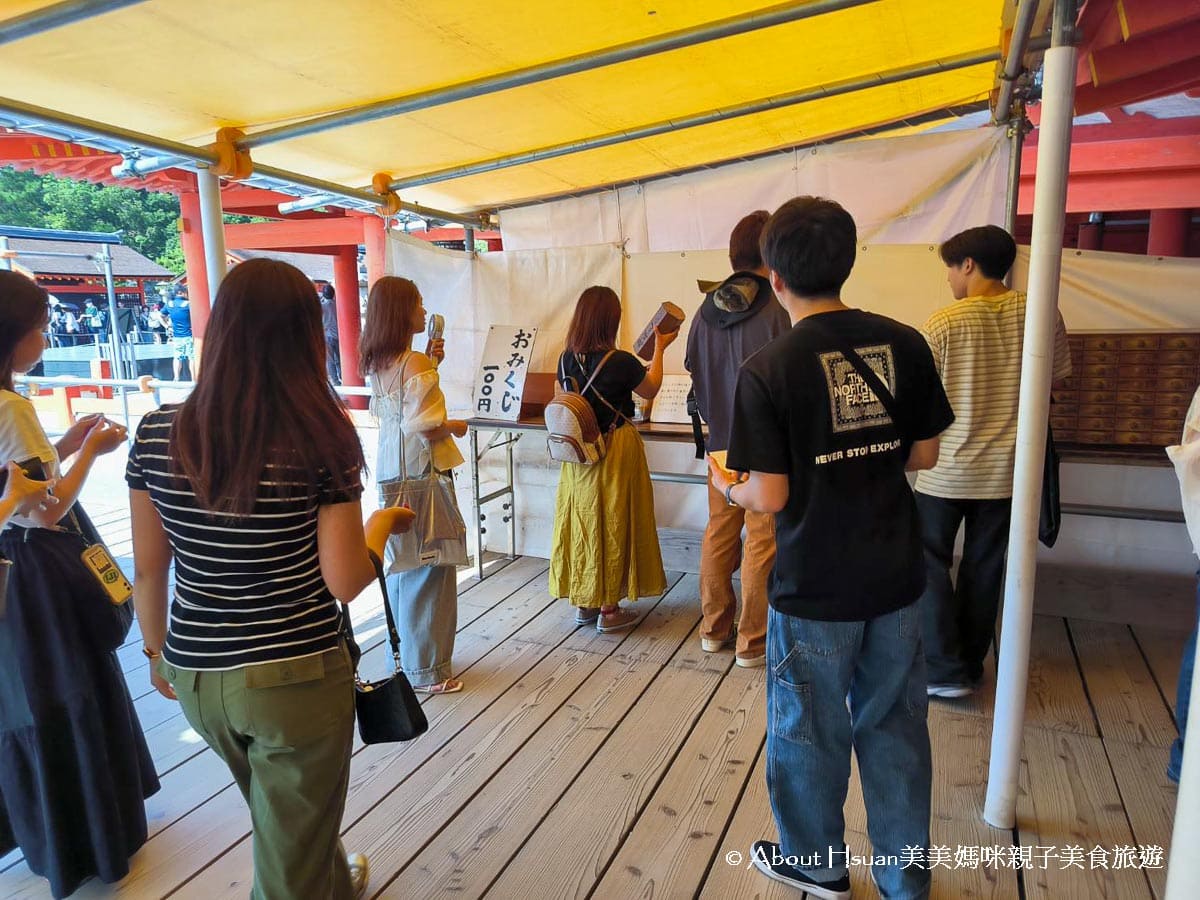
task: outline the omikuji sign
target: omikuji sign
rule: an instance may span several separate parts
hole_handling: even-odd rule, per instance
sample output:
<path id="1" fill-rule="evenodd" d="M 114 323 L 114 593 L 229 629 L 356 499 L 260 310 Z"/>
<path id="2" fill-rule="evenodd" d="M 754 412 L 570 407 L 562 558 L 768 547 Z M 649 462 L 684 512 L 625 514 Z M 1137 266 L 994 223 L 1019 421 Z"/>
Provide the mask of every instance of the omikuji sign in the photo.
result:
<path id="1" fill-rule="evenodd" d="M 537 331 L 536 327 L 505 325 L 494 325 L 490 327 L 473 392 L 473 410 L 477 417 L 516 422 L 519 417 L 523 389 Z"/>

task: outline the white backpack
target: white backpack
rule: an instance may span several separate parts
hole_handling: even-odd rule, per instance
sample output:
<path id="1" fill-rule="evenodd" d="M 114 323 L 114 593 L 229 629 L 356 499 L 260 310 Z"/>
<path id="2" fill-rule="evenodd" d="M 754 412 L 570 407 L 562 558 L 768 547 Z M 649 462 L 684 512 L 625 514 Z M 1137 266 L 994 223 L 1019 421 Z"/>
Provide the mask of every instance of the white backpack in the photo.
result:
<path id="1" fill-rule="evenodd" d="M 568 381 L 574 383 L 575 379 L 568 379 L 560 361 L 555 397 L 546 404 L 544 415 L 548 432 L 547 447 L 551 460 L 586 465 L 598 463 L 605 456 L 606 446 L 594 411 L 584 395 L 590 388 L 602 402 L 611 407 L 599 392 L 591 388 L 594 380 L 615 351 L 611 349 L 603 358 L 580 391 L 567 389 Z"/>

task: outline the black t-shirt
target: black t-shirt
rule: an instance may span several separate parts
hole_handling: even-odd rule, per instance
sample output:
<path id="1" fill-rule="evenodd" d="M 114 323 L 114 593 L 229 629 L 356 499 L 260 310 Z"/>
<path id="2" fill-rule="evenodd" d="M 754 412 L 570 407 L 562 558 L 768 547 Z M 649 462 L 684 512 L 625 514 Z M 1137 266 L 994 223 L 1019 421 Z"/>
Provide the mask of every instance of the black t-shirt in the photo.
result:
<path id="1" fill-rule="evenodd" d="M 818 314 L 819 325 L 805 319 L 744 362 L 738 379 L 727 464 L 731 469 L 789 475 L 789 496 L 785 508 L 776 515 L 777 560 L 769 584 L 770 603 L 778 612 L 805 618 L 832 621 L 867 620 L 915 602 L 925 588 L 925 573 L 916 506 L 903 470 L 913 441 L 937 437 L 954 418 L 926 342 L 916 330 L 888 318 L 856 309 Z M 874 394 L 835 347 L 838 341 L 855 349 L 892 392 L 909 433 L 901 435 Z"/>
<path id="2" fill-rule="evenodd" d="M 597 392 L 615 409 L 628 419 L 632 419 L 634 412 L 632 392 L 645 378 L 647 369 L 637 357 L 626 351 L 616 350 L 601 369 L 590 389 L 583 394 L 595 412 L 598 424 L 602 433 L 607 431 L 617 417 L 616 413 L 596 396 Z M 557 371 L 560 379 L 564 376 L 574 382 L 568 386 L 580 392 L 608 351 L 597 351 L 578 356 L 566 350 L 560 357 Z"/>

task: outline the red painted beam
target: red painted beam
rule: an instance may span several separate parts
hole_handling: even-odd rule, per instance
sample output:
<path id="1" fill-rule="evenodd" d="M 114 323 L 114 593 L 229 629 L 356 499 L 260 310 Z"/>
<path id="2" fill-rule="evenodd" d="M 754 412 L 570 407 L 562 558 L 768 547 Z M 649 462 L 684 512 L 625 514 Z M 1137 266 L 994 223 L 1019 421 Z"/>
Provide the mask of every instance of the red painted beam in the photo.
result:
<path id="1" fill-rule="evenodd" d="M 363 242 L 363 217 L 333 217 L 320 219 L 290 220 L 277 222 L 231 225 L 225 226 L 227 249 L 302 250 L 307 248 L 326 247 L 356 246 Z"/>
<path id="2" fill-rule="evenodd" d="M 1191 60 L 1102 87 L 1085 84 L 1077 87 L 1075 101 L 1075 115 L 1081 115 L 1131 103 L 1161 97 L 1200 86 L 1200 56 L 1193 56 Z"/>
<path id="3" fill-rule="evenodd" d="M 1200 133 L 1188 135 L 1175 135 L 1139 140 L 1073 141 L 1069 168 L 1067 212 L 1078 212 L 1194 208 L 1200 207 Z M 1019 210 L 1022 215 L 1032 212 L 1033 188 L 1037 149 L 1035 145 L 1026 147 L 1023 155 Z M 1082 127 L 1075 132 L 1090 130 Z"/>
<path id="4" fill-rule="evenodd" d="M 1197 49 L 1200 45 L 1200 18 L 1123 44 L 1097 49 L 1087 54 L 1092 85 L 1097 87 L 1106 86 L 1190 61 L 1197 56 Z"/>

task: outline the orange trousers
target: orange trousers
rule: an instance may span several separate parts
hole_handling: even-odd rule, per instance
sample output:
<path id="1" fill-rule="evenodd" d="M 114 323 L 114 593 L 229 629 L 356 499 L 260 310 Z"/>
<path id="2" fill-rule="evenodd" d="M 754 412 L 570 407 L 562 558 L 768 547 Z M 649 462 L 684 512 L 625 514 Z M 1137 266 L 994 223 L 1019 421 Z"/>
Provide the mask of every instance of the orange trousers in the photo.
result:
<path id="1" fill-rule="evenodd" d="M 708 488 L 709 519 L 702 543 L 700 571 L 700 593 L 703 617 L 701 632 L 703 638 L 721 640 L 728 638 L 733 630 L 737 599 L 733 590 L 732 575 L 740 566 L 742 603 L 737 625 L 736 655 L 755 657 L 765 652 L 767 617 L 767 581 L 775 560 L 776 549 L 774 515 L 758 513 L 727 505 L 723 496 L 709 483 Z M 747 532 L 743 546 L 742 534 L 743 524 Z"/>

